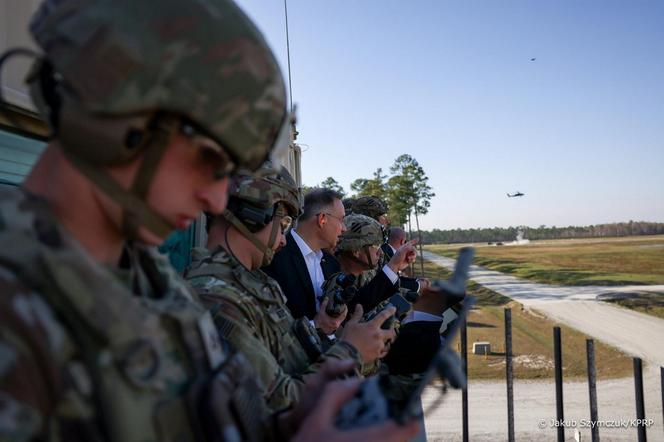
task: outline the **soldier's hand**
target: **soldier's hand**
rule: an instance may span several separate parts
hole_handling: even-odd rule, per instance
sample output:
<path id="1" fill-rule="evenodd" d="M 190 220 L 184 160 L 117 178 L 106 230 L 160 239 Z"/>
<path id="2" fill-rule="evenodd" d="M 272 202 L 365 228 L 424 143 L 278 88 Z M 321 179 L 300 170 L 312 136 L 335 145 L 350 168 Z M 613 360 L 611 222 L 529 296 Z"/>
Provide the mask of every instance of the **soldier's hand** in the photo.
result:
<path id="1" fill-rule="evenodd" d="M 351 360 L 327 359 L 314 373 L 307 375 L 304 379 L 305 387 L 300 399 L 293 408 L 279 415 L 279 422 L 282 433 L 290 439 L 306 417 L 317 404 L 327 385 L 332 381 L 346 376 L 355 369 L 355 362 Z"/>
<path id="2" fill-rule="evenodd" d="M 390 307 L 384 310 L 375 317 L 370 322 L 360 322 L 363 315 L 363 311 L 362 306 L 358 304 L 355 309 L 352 316 L 343 328 L 340 338 L 355 347 L 362 357 L 364 363 L 370 363 L 386 355 L 386 348 L 390 342 L 395 339 L 396 334 L 393 328 L 386 330 L 381 329 L 382 324 L 396 312 L 395 307 Z"/>
<path id="3" fill-rule="evenodd" d="M 397 249 L 394 255 L 390 260 L 387 265 L 396 273 L 406 268 L 410 263 L 414 262 L 417 256 L 417 252 L 415 246 L 418 240 L 412 240 L 407 242 Z"/>
<path id="4" fill-rule="evenodd" d="M 320 308 L 313 320 L 316 328 L 321 329 L 324 333 L 328 335 L 334 333 L 345 319 L 347 315 L 347 308 L 345 305 L 341 313 L 338 317 L 332 317 L 326 313 L 326 308 L 330 298 L 325 297 L 321 303 Z"/>
<path id="5" fill-rule="evenodd" d="M 318 402 L 303 422 L 293 441 L 300 442 L 317 440 L 326 442 L 377 441 L 397 442 L 410 440 L 417 435 L 419 428 L 418 422 L 413 420 L 404 425 L 398 425 L 392 419 L 372 426 L 351 430 L 340 430 L 335 425 L 336 417 L 343 406 L 347 402 L 356 394 L 361 381 L 357 379 L 330 382 L 326 385 Z"/>

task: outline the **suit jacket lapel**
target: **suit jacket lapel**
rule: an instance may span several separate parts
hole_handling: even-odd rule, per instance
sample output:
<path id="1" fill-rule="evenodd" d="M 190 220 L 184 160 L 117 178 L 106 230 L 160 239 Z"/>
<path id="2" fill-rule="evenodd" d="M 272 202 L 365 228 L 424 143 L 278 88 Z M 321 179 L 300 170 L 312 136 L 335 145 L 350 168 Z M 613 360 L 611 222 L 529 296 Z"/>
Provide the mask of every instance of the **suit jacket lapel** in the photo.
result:
<path id="1" fill-rule="evenodd" d="M 385 243 L 381 246 L 381 247 L 388 260 L 392 258 L 394 254 L 389 244 Z"/>
<path id="2" fill-rule="evenodd" d="M 301 295 L 303 299 L 307 311 L 313 310 L 315 313 L 315 294 L 312 282 L 305 262 L 304 257 L 291 232 L 288 233 L 286 248 L 290 248 L 290 254 L 295 272 L 305 290 Z M 297 296 L 297 294 L 293 294 L 292 296 Z"/>
<path id="3" fill-rule="evenodd" d="M 323 275 L 326 280 L 330 278 L 334 274 L 340 272 L 340 266 L 336 258 L 332 255 L 326 252 L 323 252 L 323 257 L 321 261 L 321 266 L 323 273 Z"/>

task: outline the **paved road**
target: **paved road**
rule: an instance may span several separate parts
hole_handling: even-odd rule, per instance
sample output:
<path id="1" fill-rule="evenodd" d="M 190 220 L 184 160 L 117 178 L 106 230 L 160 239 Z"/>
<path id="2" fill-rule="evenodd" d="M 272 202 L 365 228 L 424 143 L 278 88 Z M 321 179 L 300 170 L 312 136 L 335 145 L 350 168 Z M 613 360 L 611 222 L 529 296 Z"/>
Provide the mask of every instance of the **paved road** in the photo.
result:
<path id="1" fill-rule="evenodd" d="M 527 281 L 495 271 L 488 270 L 478 266 L 471 266 L 470 279 L 500 294 L 511 298 L 530 308 L 534 308 L 559 322 L 564 323 L 590 336 L 610 344 L 633 356 L 637 356 L 655 365 L 664 366 L 664 320 L 599 301 L 597 297 L 604 294 L 643 291 L 664 292 L 664 285 L 607 287 L 603 286 L 555 286 Z M 455 260 L 424 251 L 424 258 L 436 264 L 449 269 L 454 269 Z"/>
<path id="2" fill-rule="evenodd" d="M 616 347 L 631 355 L 638 356 L 649 363 L 644 374 L 646 416 L 655 419 L 654 426 L 648 430 L 649 439 L 664 441 L 662 425 L 662 402 L 659 367 L 664 365 L 664 320 L 598 301 L 597 297 L 601 294 L 637 291 L 664 292 L 664 286 L 580 287 L 563 287 L 534 283 L 472 265 L 469 277 L 476 282 L 539 311 L 586 334 Z M 553 381 L 515 381 L 515 426 L 518 440 L 555 440 L 556 432 L 552 428 L 538 429 L 540 419 L 550 420 L 555 414 L 555 392 Z M 507 432 L 506 413 L 506 390 L 504 382 L 474 382 L 470 381 L 469 388 L 469 404 L 471 440 L 503 440 Z M 598 382 L 599 420 L 635 419 L 634 382 L 632 377 Z M 453 392 L 446 397 L 446 403 L 426 419 L 428 440 L 460 440 L 461 422 L 461 398 L 459 392 Z M 578 423 L 589 417 L 588 388 L 586 382 L 566 382 L 564 387 L 565 417 Z M 636 432 L 634 428 L 605 429 L 600 430 L 601 440 L 636 440 Z M 455 260 L 424 252 L 424 258 L 448 269 L 453 269 Z M 435 389 L 429 388 L 422 399 L 425 405 L 432 402 L 437 395 Z M 589 440 L 589 429 L 581 429 L 583 440 Z M 566 440 L 573 440 L 573 430 L 566 431 Z"/>
<path id="3" fill-rule="evenodd" d="M 532 381 L 516 380 L 514 386 L 514 399 L 515 433 L 517 441 L 535 441 L 540 442 L 556 440 L 556 429 L 549 425 L 556 415 L 555 386 L 552 381 Z M 506 387 L 504 382 L 475 381 L 471 380 L 468 388 L 469 406 L 469 428 L 471 441 L 507 441 L 507 411 Z M 635 403 L 634 382 L 631 377 L 597 382 L 598 416 L 600 421 L 628 421 L 635 418 Z M 454 390 L 447 393 L 444 403 L 425 419 L 425 424 L 428 441 L 461 441 L 461 392 Z M 644 378 L 646 417 L 654 419 L 654 423 L 647 431 L 648 441 L 664 441 L 664 432 L 662 424 L 662 408 L 659 376 L 651 368 Z M 589 421 L 588 387 L 586 382 L 568 382 L 564 382 L 564 418 L 571 423 L 575 421 L 579 427 L 583 420 Z M 622 428 L 600 428 L 601 441 L 637 441 L 637 433 L 634 427 Z M 423 395 L 424 409 L 436 399 L 438 392 L 430 386 Z M 583 441 L 591 441 L 590 428 L 580 428 Z M 565 440 L 574 441 L 574 428 L 565 431 Z M 543 419 L 545 423 L 543 430 L 538 427 Z"/>

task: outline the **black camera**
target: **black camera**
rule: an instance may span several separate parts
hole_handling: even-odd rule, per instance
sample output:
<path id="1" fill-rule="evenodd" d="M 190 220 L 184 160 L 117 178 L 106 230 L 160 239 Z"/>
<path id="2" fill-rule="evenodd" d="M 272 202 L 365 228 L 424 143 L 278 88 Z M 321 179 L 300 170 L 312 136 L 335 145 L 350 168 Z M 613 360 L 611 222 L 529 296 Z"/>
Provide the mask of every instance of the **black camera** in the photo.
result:
<path id="1" fill-rule="evenodd" d="M 332 317 L 338 317 L 341 313 L 345 305 L 354 297 L 357 292 L 357 290 L 354 285 L 356 278 L 354 275 L 341 273 L 336 278 L 336 288 L 332 294 L 328 296 L 328 303 L 326 309 L 327 314 Z"/>
<path id="2" fill-rule="evenodd" d="M 317 331 L 306 316 L 293 321 L 292 330 L 305 351 L 311 363 L 313 363 L 319 359 L 324 350 L 323 343 Z"/>
<path id="3" fill-rule="evenodd" d="M 382 329 L 387 330 L 391 328 L 395 321 L 401 322 L 412 309 L 412 302 L 408 299 L 413 299 L 412 294 L 418 295 L 416 292 L 407 292 L 404 297 L 399 293 L 395 294 L 381 303 L 363 316 L 363 321 L 366 322 L 370 321 L 386 309 L 390 307 L 396 307 L 396 312 L 381 325 Z"/>

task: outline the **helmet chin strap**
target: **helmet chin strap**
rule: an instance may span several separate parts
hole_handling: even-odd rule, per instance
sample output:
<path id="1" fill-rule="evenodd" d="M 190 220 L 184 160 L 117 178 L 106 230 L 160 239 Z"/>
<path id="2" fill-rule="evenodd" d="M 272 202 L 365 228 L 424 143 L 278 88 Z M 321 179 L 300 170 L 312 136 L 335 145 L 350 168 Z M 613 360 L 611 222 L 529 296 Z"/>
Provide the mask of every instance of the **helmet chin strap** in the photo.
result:
<path id="1" fill-rule="evenodd" d="M 281 228 L 281 224 L 277 222 L 277 217 L 279 220 L 288 214 L 283 203 L 277 203 L 277 206 L 273 216 L 272 223 L 272 227 L 267 247 L 266 247 L 270 254 L 264 252 L 262 263 L 262 266 L 266 266 L 270 264 L 274 256 L 274 247 L 279 229 Z"/>
<path id="2" fill-rule="evenodd" d="M 369 269 L 372 269 L 376 267 L 377 263 L 373 263 L 373 261 L 369 252 L 369 250 L 370 246 L 365 246 L 363 247 L 367 260 L 367 264 L 369 267 Z"/>
<path id="3" fill-rule="evenodd" d="M 145 144 L 142 161 L 130 188 L 126 189 L 106 172 L 98 166 L 94 165 L 71 152 L 64 145 L 62 150 L 76 168 L 122 208 L 122 231 L 129 240 L 137 239 L 140 227 L 144 227 L 160 238 L 165 238 L 174 230 L 173 226 L 163 217 L 147 204 L 147 195 L 152 181 L 161 159 L 169 144 L 170 130 L 154 129 L 149 135 Z"/>
<path id="4" fill-rule="evenodd" d="M 123 206 L 123 230 L 132 238 L 136 238 L 140 227 L 144 225 L 150 231 L 163 237 L 167 236 L 173 229 L 163 218 L 159 226 L 155 225 L 154 222 L 145 219 L 145 212 L 149 211 L 160 217 L 147 204 L 147 200 L 149 189 L 164 153 L 168 146 L 168 139 L 169 135 L 160 130 L 155 130 L 143 155 L 143 159 L 132 184 L 129 192 L 137 197 L 143 203 L 144 209 L 137 211 Z"/>
<path id="5" fill-rule="evenodd" d="M 345 254 L 349 259 L 364 268 L 362 270 L 371 270 L 377 265 L 373 263 L 370 254 L 368 250 L 368 246 L 364 246 L 363 248 L 367 261 L 363 261 L 357 257 L 352 253 Z"/>
<path id="6" fill-rule="evenodd" d="M 274 256 L 274 246 L 280 226 L 276 221 L 277 218 L 280 218 L 286 215 L 286 211 L 282 203 L 278 203 L 277 207 L 274 214 L 272 222 L 272 226 L 269 239 L 267 245 L 263 244 L 244 224 L 237 216 L 227 209 L 223 212 L 222 216 L 228 221 L 248 240 L 259 250 L 263 253 L 263 256 L 261 266 L 265 266 L 270 264 Z"/>
<path id="7" fill-rule="evenodd" d="M 138 230 L 140 226 L 144 226 L 151 232 L 160 238 L 165 238 L 170 234 L 173 228 L 161 215 L 148 206 L 144 199 L 124 188 L 109 175 L 98 168 L 79 158 L 65 152 L 66 155 L 78 170 L 90 180 L 109 197 L 122 207 L 123 213 L 122 232 L 130 239 L 136 239 L 138 235 Z"/>

